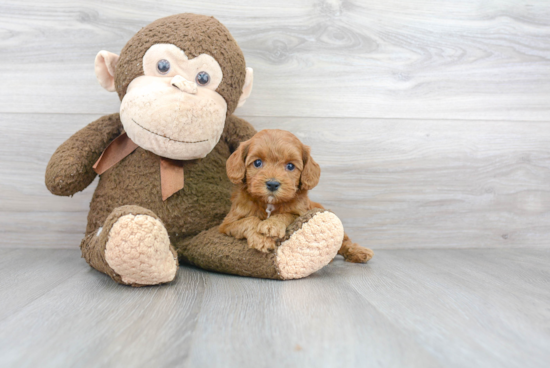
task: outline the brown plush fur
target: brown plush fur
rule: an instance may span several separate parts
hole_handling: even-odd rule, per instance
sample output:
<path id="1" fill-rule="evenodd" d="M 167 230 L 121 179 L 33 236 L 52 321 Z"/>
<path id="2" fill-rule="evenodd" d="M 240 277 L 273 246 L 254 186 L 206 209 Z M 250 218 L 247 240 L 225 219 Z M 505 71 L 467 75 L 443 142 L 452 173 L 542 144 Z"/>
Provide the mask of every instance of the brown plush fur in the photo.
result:
<path id="1" fill-rule="evenodd" d="M 82 255 L 90 265 L 120 283 L 124 283 L 121 277 L 106 262 L 105 249 L 110 230 L 118 219 L 127 214 L 146 214 L 160 220 L 164 225 L 181 262 L 189 263 L 211 270 L 247 276 L 281 279 L 276 255 L 263 253 L 247 247 L 246 242 L 221 234 L 217 227 L 231 208 L 230 195 L 232 185 L 226 173 L 226 160 L 241 142 L 251 138 L 256 132 L 247 122 L 232 115 L 239 101 L 246 73 L 242 52 L 225 27 L 212 17 L 189 14 L 181 14 L 155 21 L 138 32 L 123 49 L 115 70 L 115 86 L 120 98 L 124 98 L 129 82 L 143 74 L 142 57 L 151 45 L 159 43 L 170 43 L 182 48 L 190 59 L 204 52 L 215 58 L 223 71 L 223 79 L 216 91 L 227 101 L 227 115 L 223 133 L 217 145 L 205 158 L 184 162 L 185 187 L 163 202 L 161 194 L 160 171 L 160 157 L 139 147 L 132 153 L 101 175 L 91 203 L 86 234 L 81 244 Z M 85 189 L 97 176 L 92 167 L 109 144 L 124 131 L 118 113 L 100 118 L 77 132 L 59 147 L 52 156 L 46 170 L 45 181 L 49 190 L 55 195 L 70 196 Z M 309 212 L 297 220 L 295 228 L 303 227 L 316 214 Z"/>
<path id="2" fill-rule="evenodd" d="M 296 136 L 289 132 L 281 130 L 263 130 L 247 141 L 242 143 L 227 161 L 227 175 L 237 186 L 232 196 L 232 208 L 220 227 L 220 231 L 239 239 L 246 238 L 249 246 L 264 252 L 268 252 L 275 249 L 278 241 L 283 238 L 289 225 L 308 211 L 316 208 L 323 209 L 322 205 L 308 199 L 308 191 L 317 185 L 320 175 L 320 168 L 310 155 L 310 148 L 302 144 Z M 346 261 L 358 263 L 367 262 L 373 255 L 372 250 L 359 246 L 345 235 L 339 254 L 343 255 Z M 277 181 L 281 186 L 275 191 L 269 191 L 266 184 L 269 181 Z M 269 218 L 266 209 L 270 203 L 275 207 Z M 255 167 L 254 162 L 261 159 L 261 167 Z M 293 170 L 288 169 L 288 163 L 295 165 Z"/>
<path id="3" fill-rule="evenodd" d="M 226 235 L 219 231 L 219 227 L 217 226 L 194 237 L 187 238 L 176 245 L 180 258 L 180 262 L 194 265 L 208 270 L 239 275 L 243 276 L 283 280 L 278 267 L 276 254 L 272 252 L 267 253 L 258 251 L 248 246 L 246 242 Z M 296 219 L 286 230 L 285 237 L 280 240 L 281 243 L 290 239 L 292 235 L 308 223 L 315 216 L 328 210 L 312 209 Z"/>
<path id="4" fill-rule="evenodd" d="M 160 157 L 140 147 L 101 176 L 90 206 L 86 234 L 81 245 L 82 255 L 92 267 L 107 274 L 115 281 L 123 283 L 120 276 L 105 262 L 105 247 L 110 229 L 118 218 L 128 213 L 137 214 L 146 213 L 161 220 L 168 232 L 172 246 L 176 249 L 181 261 L 217 271 L 249 276 L 280 279 L 274 257 L 247 248 L 245 242 L 220 234 L 217 228 L 230 208 L 230 194 L 232 185 L 227 177 L 225 166 L 227 159 L 240 143 L 252 137 L 256 132 L 248 122 L 231 115 L 238 102 L 245 76 L 245 66 L 241 51 L 226 29 L 213 18 L 189 14 L 183 14 L 159 20 L 144 28 L 125 46 L 115 72 L 116 88 L 122 100 L 128 85 L 134 78 L 143 74 L 141 59 L 146 51 L 152 44 L 166 42 L 182 47 L 190 59 L 201 53 L 208 53 L 216 59 L 221 66 L 224 76 L 218 90 L 228 104 L 228 115 L 221 138 L 213 150 L 203 159 L 184 162 L 185 182 L 184 188 L 163 202 L 161 195 L 159 163 Z M 46 170 L 45 181 L 49 190 L 55 195 L 70 196 L 85 189 L 97 176 L 92 167 L 109 144 L 124 131 L 117 113 L 102 117 L 77 132 L 59 147 L 52 156 Z"/>
<path id="5" fill-rule="evenodd" d="M 175 240 L 195 235 L 220 223 L 230 208 L 230 197 L 232 185 L 226 175 L 225 162 L 239 142 L 249 138 L 256 132 L 247 122 L 234 116 L 230 116 L 227 121 L 220 141 L 210 154 L 203 159 L 184 162 L 185 182 L 184 189 L 162 202 L 160 181 L 159 156 L 139 148 L 101 176 L 90 206 L 86 235 L 97 231 L 116 207 L 127 205 L 137 205 L 153 211 L 162 221 L 167 229 L 171 239 Z M 99 119 L 81 130 L 58 148 L 52 157 L 46 171 L 46 185 L 53 194 L 69 196 L 87 187 L 93 180 L 95 176 L 92 166 L 110 142 L 120 134 L 122 127 L 118 114 L 113 114 Z"/>
<path id="6" fill-rule="evenodd" d="M 160 191 L 159 156 L 140 148 L 102 175 L 90 206 L 86 235 L 96 231 L 116 207 L 127 205 L 137 205 L 153 211 L 163 222 L 171 238 L 175 241 L 198 233 L 220 223 L 230 207 L 231 184 L 225 174 L 225 161 L 241 141 L 248 139 L 256 132 L 248 122 L 231 115 L 238 103 L 245 77 L 245 62 L 241 50 L 226 28 L 214 18 L 195 14 L 178 14 L 158 20 L 141 29 L 123 49 L 115 71 L 116 88 L 120 98 L 124 97 L 128 84 L 135 78 L 143 74 L 142 58 L 150 46 L 159 43 L 171 43 L 183 49 L 190 59 L 204 52 L 214 57 L 221 66 L 224 77 L 217 90 L 227 102 L 228 114 L 223 133 L 217 146 L 203 159 L 184 162 L 185 188 L 162 202 Z M 76 133 L 56 150 L 49 163 L 46 172 L 46 185 L 53 194 L 69 196 L 84 189 L 92 182 L 96 175 L 92 167 L 108 144 L 124 131 L 118 113 L 102 117 Z"/>
<path id="7" fill-rule="evenodd" d="M 216 90 L 227 101 L 227 115 L 230 116 L 236 108 L 243 88 L 246 71 L 245 59 L 239 46 L 225 26 L 213 17 L 187 13 L 183 13 L 159 19 L 146 26 L 136 33 L 121 51 L 120 58 L 116 67 L 115 80 L 115 87 L 120 98 L 122 100 L 131 81 L 137 77 L 143 75 L 143 67 L 142 63 L 143 57 L 147 50 L 155 44 L 166 43 L 174 45 L 185 51 L 189 60 L 201 54 L 211 55 L 220 65 L 223 75 L 223 80 Z"/>

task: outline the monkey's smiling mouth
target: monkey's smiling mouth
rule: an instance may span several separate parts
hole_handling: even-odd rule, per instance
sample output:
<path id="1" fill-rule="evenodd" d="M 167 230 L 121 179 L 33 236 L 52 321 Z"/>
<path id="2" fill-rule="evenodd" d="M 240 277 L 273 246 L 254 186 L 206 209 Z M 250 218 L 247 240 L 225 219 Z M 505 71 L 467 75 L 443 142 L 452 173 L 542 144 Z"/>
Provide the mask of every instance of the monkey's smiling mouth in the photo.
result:
<path id="1" fill-rule="evenodd" d="M 193 142 L 189 141 L 182 141 L 170 138 L 171 137 L 167 137 L 160 134 L 152 131 L 144 127 L 138 123 L 132 118 L 132 120 L 136 125 L 145 130 L 160 137 L 173 141 L 181 143 L 190 143 L 188 144 L 195 143 L 200 143 L 209 141 L 207 139 Z"/>

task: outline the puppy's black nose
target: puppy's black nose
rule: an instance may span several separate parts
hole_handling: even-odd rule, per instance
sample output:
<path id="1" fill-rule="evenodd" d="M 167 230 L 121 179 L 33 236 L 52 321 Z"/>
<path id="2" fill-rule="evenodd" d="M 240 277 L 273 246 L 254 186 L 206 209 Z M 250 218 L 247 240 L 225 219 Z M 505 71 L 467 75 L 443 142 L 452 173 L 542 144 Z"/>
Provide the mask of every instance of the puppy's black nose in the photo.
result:
<path id="1" fill-rule="evenodd" d="M 269 181 L 267 181 L 266 184 L 268 190 L 273 192 L 277 190 L 280 186 L 280 182 L 271 180 Z"/>

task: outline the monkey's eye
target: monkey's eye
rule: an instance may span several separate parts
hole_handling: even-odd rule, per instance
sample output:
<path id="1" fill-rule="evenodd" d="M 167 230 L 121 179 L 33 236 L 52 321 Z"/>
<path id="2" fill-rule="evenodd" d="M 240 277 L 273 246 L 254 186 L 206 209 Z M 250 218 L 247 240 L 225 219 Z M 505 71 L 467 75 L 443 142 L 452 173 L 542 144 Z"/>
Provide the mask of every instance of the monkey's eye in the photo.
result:
<path id="1" fill-rule="evenodd" d="M 258 168 L 262 167 L 262 160 L 258 159 L 259 160 L 255 160 L 253 164 L 254 166 L 254 167 Z"/>
<path id="2" fill-rule="evenodd" d="M 208 84 L 210 80 L 210 77 L 208 73 L 203 71 L 202 71 L 198 73 L 196 77 L 196 83 L 202 86 L 204 86 Z"/>
<path id="3" fill-rule="evenodd" d="M 169 61 L 163 59 L 157 62 L 157 70 L 160 72 L 158 73 L 164 74 L 168 73 L 170 69 L 170 65 Z"/>
<path id="4" fill-rule="evenodd" d="M 286 169 L 289 171 L 293 171 L 295 169 L 295 165 L 291 163 L 289 163 L 286 165 Z"/>

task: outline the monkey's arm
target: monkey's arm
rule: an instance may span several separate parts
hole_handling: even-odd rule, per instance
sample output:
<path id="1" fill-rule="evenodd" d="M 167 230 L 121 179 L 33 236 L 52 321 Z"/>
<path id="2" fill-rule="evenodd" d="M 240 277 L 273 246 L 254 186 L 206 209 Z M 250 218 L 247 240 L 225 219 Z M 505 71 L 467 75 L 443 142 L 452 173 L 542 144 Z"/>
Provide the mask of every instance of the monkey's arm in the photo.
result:
<path id="1" fill-rule="evenodd" d="M 94 179 L 96 174 L 92 167 L 109 143 L 122 133 L 123 128 L 118 113 L 114 114 L 108 115 L 102 117 L 77 132 L 66 141 L 55 151 L 50 160 L 46 169 L 45 180 L 46 185 L 50 192 L 56 195 L 65 196 L 69 196 L 85 189 Z"/>
<path id="2" fill-rule="evenodd" d="M 228 143 L 231 153 L 233 153 L 238 147 L 240 143 L 249 139 L 256 134 L 256 130 L 252 126 L 251 124 L 244 120 L 233 115 L 232 115 L 227 118 L 222 138 Z"/>

